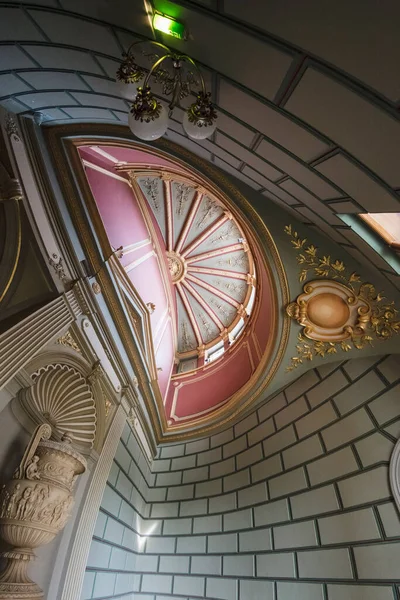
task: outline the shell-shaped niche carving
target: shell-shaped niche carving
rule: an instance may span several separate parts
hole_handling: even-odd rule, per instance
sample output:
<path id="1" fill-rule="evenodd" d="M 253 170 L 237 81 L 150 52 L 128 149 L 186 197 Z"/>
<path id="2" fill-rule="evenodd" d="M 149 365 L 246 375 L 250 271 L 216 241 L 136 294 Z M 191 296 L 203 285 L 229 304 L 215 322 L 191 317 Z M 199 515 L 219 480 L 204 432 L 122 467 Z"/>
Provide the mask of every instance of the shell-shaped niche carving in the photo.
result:
<path id="1" fill-rule="evenodd" d="M 34 383 L 30 388 L 23 390 L 20 396 L 20 401 L 23 407 L 36 424 L 47 421 L 52 427 L 54 437 L 59 438 L 66 432 L 71 433 L 75 444 L 92 448 L 96 432 L 96 410 L 95 403 L 91 389 L 83 376 L 75 369 L 66 365 L 57 364 L 47 366 L 34 374 Z"/>

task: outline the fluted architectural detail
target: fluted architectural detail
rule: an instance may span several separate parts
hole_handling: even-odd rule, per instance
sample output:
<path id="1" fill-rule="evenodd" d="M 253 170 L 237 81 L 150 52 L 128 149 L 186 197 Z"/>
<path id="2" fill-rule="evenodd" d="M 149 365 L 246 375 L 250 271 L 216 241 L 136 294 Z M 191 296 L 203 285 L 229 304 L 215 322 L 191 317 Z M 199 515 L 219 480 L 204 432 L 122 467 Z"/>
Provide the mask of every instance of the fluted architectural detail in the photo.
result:
<path id="1" fill-rule="evenodd" d="M 5 332 L 0 337 L 0 390 L 15 376 L 15 374 L 21 369 L 47 344 L 69 326 L 75 319 L 69 305 L 67 297 L 63 295 L 50 302 Z"/>

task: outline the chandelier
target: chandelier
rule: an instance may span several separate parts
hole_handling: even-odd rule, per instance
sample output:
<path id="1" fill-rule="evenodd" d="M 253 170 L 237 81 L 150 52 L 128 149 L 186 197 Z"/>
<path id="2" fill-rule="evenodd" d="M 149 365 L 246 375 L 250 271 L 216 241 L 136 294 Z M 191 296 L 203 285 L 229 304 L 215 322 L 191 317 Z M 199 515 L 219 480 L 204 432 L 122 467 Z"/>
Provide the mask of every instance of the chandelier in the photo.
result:
<path id="1" fill-rule="evenodd" d="M 217 114 L 214 106 L 211 101 L 211 93 L 206 91 L 205 82 L 200 70 L 193 59 L 187 55 L 174 52 L 162 43 L 151 41 L 133 43 L 123 55 L 123 59 L 116 75 L 121 94 L 126 99 L 132 101 L 128 120 L 131 131 L 139 139 L 150 141 L 160 138 L 168 129 L 169 119 L 175 107 L 180 105 L 180 101 L 192 94 L 193 86 L 199 86 L 201 90 L 196 93 L 196 99 L 185 111 L 183 122 L 184 131 L 193 139 L 206 139 L 215 132 Z M 148 70 L 138 65 L 132 49 L 140 44 L 151 44 L 164 52 L 161 56 L 157 53 L 146 54 L 143 50 L 142 54 L 152 60 L 153 64 Z M 161 85 L 163 94 L 172 97 L 167 109 L 152 92 L 150 85 L 151 80 Z M 139 85 L 142 79 L 143 83 Z"/>

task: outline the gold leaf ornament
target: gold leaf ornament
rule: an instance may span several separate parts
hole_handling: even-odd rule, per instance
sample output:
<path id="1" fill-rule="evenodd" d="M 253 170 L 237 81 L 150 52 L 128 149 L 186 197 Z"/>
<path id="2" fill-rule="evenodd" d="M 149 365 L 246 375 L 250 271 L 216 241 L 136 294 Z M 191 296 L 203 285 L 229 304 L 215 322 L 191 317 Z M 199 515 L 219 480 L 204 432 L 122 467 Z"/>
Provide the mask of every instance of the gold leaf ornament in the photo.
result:
<path id="1" fill-rule="evenodd" d="M 304 328 L 299 335 L 296 347 L 297 356 L 293 356 L 286 371 L 292 371 L 305 361 L 312 361 L 314 356 L 322 357 L 335 354 L 340 350 L 345 353 L 354 348 L 360 350 L 372 344 L 376 340 L 385 340 L 400 332 L 399 312 L 394 303 L 387 300 L 383 292 L 377 292 L 375 286 L 369 282 L 362 282 L 359 273 L 349 272 L 344 262 L 329 255 L 319 256 L 317 247 L 313 244 L 304 247 L 307 240 L 301 238 L 291 225 L 286 225 L 284 231 L 291 239 L 292 248 L 297 252 L 296 258 L 299 265 L 299 281 L 304 284 L 310 275 L 318 278 L 304 285 L 304 293 L 299 295 L 296 300 L 287 305 L 286 313 Z"/>

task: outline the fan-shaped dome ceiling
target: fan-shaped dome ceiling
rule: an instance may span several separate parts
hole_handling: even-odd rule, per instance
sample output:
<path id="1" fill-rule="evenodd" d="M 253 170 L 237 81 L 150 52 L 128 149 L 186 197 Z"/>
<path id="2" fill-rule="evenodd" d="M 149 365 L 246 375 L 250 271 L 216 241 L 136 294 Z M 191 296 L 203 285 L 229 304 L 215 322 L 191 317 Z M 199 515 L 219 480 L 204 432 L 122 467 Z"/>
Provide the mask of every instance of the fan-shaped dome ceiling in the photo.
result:
<path id="1" fill-rule="evenodd" d="M 234 342 L 236 326 L 244 323 L 251 311 L 250 300 L 254 299 L 255 270 L 252 255 L 244 233 L 238 222 L 224 205 L 209 192 L 190 182 L 188 178 L 173 172 L 149 173 L 143 174 L 139 168 L 129 172 L 140 187 L 159 226 L 164 244 L 171 280 L 173 284 L 177 309 L 177 320 L 178 352 L 180 357 L 201 353 L 224 339 Z"/>
<path id="2" fill-rule="evenodd" d="M 79 150 L 93 196 L 111 246 L 118 251 L 120 262 L 134 288 L 149 309 L 157 377 L 169 426 L 200 418 L 226 404 L 248 384 L 265 358 L 266 349 L 273 335 L 275 322 L 273 293 L 265 261 L 246 222 L 242 222 L 237 208 L 220 190 L 180 162 L 163 158 L 163 154 L 150 148 L 146 153 L 140 145 L 114 146 L 110 140 L 107 145 L 82 145 Z"/>

